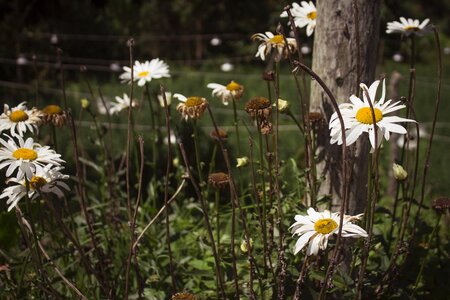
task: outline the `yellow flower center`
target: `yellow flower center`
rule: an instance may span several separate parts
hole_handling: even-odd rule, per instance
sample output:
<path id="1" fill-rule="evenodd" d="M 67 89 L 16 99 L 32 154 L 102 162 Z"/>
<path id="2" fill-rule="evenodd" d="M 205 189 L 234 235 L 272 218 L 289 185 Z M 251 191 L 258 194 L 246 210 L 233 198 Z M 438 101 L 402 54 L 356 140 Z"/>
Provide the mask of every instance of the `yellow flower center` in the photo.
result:
<path id="1" fill-rule="evenodd" d="M 317 16 L 317 12 L 315 11 L 313 11 L 307 14 L 307 18 L 311 20 L 315 20 Z"/>
<path id="2" fill-rule="evenodd" d="M 42 188 L 47 182 L 43 177 L 37 176 L 33 176 L 29 182 L 30 188 L 34 190 Z"/>
<path id="3" fill-rule="evenodd" d="M 9 117 L 12 122 L 18 122 L 25 121 L 29 118 L 26 112 L 25 112 L 21 110 L 17 110 L 12 112 L 11 113 Z"/>
<path id="4" fill-rule="evenodd" d="M 231 81 L 226 87 L 227 90 L 232 91 L 236 91 L 241 89 L 241 85 L 233 81 Z"/>
<path id="5" fill-rule="evenodd" d="M 371 112 L 371 108 L 369 107 L 364 107 L 359 109 L 356 115 L 356 119 L 361 123 L 366 124 L 373 124 L 373 116 Z M 378 108 L 374 108 L 375 118 L 376 123 L 377 123 L 383 118 L 383 114 L 382 113 Z"/>
<path id="6" fill-rule="evenodd" d="M 338 227 L 338 225 L 333 219 L 329 218 L 324 218 L 326 219 L 321 219 L 315 222 L 314 226 L 314 230 L 319 233 L 324 234 L 328 234 L 330 233 Z"/>
<path id="7" fill-rule="evenodd" d="M 149 72 L 147 71 L 144 71 L 140 72 L 136 75 L 139 77 L 144 77 L 148 76 Z"/>
<path id="8" fill-rule="evenodd" d="M 43 109 L 42 111 L 46 114 L 50 115 L 61 114 L 62 110 L 60 106 L 56 105 L 49 105 L 44 108 Z"/>
<path id="9" fill-rule="evenodd" d="M 269 41 L 274 44 L 284 44 L 284 36 L 282 35 L 274 35 L 276 36 L 272 37 Z"/>
<path id="10" fill-rule="evenodd" d="M 404 30 L 409 31 L 418 31 L 419 29 L 418 27 L 414 26 L 406 26 L 405 25 Z"/>
<path id="11" fill-rule="evenodd" d="M 204 103 L 204 101 L 202 97 L 200 97 L 192 96 L 194 97 L 190 97 L 186 99 L 185 105 L 188 107 L 193 107 L 198 106 Z"/>
<path id="12" fill-rule="evenodd" d="M 30 160 L 34 160 L 38 157 L 37 152 L 32 149 L 24 148 L 19 148 L 12 153 L 12 156 L 18 160 L 19 159 Z"/>

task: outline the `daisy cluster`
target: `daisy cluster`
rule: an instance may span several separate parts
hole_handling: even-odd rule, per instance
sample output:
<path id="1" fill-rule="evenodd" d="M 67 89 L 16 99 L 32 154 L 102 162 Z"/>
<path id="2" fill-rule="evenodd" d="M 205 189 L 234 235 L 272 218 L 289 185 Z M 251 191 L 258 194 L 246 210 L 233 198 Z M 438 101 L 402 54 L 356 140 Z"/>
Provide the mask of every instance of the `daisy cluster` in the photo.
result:
<path id="1" fill-rule="evenodd" d="M 35 142 L 33 137 L 27 137 L 28 134 L 35 135 L 38 131 L 40 126 L 45 123 L 60 127 L 64 125 L 66 120 L 66 114 L 58 105 L 50 105 L 41 110 L 36 108 L 28 109 L 24 101 L 18 105 L 10 108 L 6 103 L 4 106 L 4 110 L 0 117 L 0 169 L 7 169 L 5 174 L 7 186 L 0 195 L 0 199 L 6 199 L 6 203 L 9 211 L 15 207 L 22 198 L 27 197 L 32 200 L 37 198 L 42 194 L 55 194 L 59 197 L 63 197 L 63 191 L 69 191 L 69 186 L 60 180 L 69 178 L 61 173 L 64 161 L 61 159 L 61 155 L 57 153 L 48 146 L 43 146 Z"/>

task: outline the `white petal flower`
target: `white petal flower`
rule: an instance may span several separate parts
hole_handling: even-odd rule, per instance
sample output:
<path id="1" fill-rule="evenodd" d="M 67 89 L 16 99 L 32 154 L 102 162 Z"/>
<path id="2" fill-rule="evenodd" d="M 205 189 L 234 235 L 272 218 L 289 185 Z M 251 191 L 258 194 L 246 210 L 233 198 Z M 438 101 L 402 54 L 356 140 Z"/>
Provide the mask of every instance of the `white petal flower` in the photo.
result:
<path id="1" fill-rule="evenodd" d="M 143 86 L 147 83 L 145 82 L 149 82 L 153 79 L 159 79 L 165 77 L 170 77 L 169 70 L 169 66 L 162 60 L 158 58 L 147 61 L 143 63 L 138 62 L 140 61 L 135 61 L 133 69 L 133 81 L 137 81 L 138 86 Z M 124 72 L 119 77 L 122 83 L 131 83 L 131 68 L 127 66 L 123 67 Z"/>
<path id="2" fill-rule="evenodd" d="M 59 167 L 64 161 L 59 157 L 62 156 L 47 146 L 42 146 L 34 142 L 31 136 L 24 141 L 22 137 L 17 136 L 18 144 L 11 138 L 7 141 L 0 138 L 0 144 L 4 146 L 0 150 L 0 169 L 7 167 L 6 173 L 6 177 L 10 177 L 17 168 L 18 172 L 15 177 L 19 180 L 26 176 L 30 181 L 34 174 L 42 171 L 46 165 L 51 164 Z"/>
<path id="3" fill-rule="evenodd" d="M 244 87 L 234 81 L 231 81 L 230 83 L 225 86 L 220 84 L 214 83 L 210 83 L 206 86 L 213 90 L 212 95 L 217 97 L 221 99 L 224 105 L 228 105 L 230 101 L 235 101 L 239 100 L 242 96 L 244 92 Z"/>
<path id="4" fill-rule="evenodd" d="M 125 93 L 123 94 L 123 98 L 121 98 L 117 96 L 115 98 L 116 101 L 114 102 L 110 102 L 110 106 L 109 111 L 110 114 L 116 114 L 121 111 L 128 108 L 130 106 L 130 102 L 132 107 L 136 107 L 137 106 L 137 102 L 135 100 L 131 101 L 130 100 L 129 96 Z"/>
<path id="5" fill-rule="evenodd" d="M 302 0 L 301 6 L 293 1 L 290 11 L 294 20 L 295 26 L 301 28 L 306 27 L 307 36 L 311 36 L 313 33 L 316 25 L 317 11 L 315 6 L 312 1 L 307 2 Z M 286 10 L 279 16 L 282 17 L 288 17 Z"/>
<path id="6" fill-rule="evenodd" d="M 424 21 L 420 23 L 420 21 L 416 19 L 414 20 L 410 18 L 407 19 L 403 17 L 400 17 L 400 22 L 396 21 L 390 22 L 387 23 L 387 27 L 386 34 L 396 33 L 400 33 L 406 36 L 413 34 L 420 36 L 428 32 L 429 31 L 427 26 L 430 20 L 427 17 Z"/>
<path id="7" fill-rule="evenodd" d="M 194 120 L 199 119 L 208 106 L 208 102 L 205 98 L 196 96 L 187 97 L 181 94 L 175 93 L 172 98 L 178 99 L 181 103 L 178 104 L 176 109 L 181 113 L 183 119 L 186 121 L 190 118 Z"/>
<path id="8" fill-rule="evenodd" d="M 60 171 L 64 168 L 60 167 L 54 167 L 50 164 L 42 169 L 39 169 L 28 182 L 29 189 L 28 190 L 28 196 L 31 200 L 37 198 L 39 195 L 38 191 L 45 194 L 52 193 L 59 197 L 63 196 L 64 191 L 69 191 L 70 189 L 68 185 L 61 181 L 70 177 L 67 175 L 63 175 Z M 8 211 L 14 208 L 22 198 L 26 196 L 27 192 L 26 183 L 25 179 L 18 180 L 17 178 L 10 178 L 7 183 L 14 183 L 14 185 L 6 187 L 0 195 L 0 199 L 7 198 Z"/>
<path id="9" fill-rule="evenodd" d="M 385 116 L 388 114 L 406 107 L 398 102 L 392 103 L 392 99 L 385 102 L 385 83 L 384 79 L 381 98 L 375 102 L 377 89 L 380 81 L 376 80 L 369 88 L 364 84 L 360 85 L 362 90 L 363 100 L 353 95 L 350 98 L 351 103 L 344 103 L 339 105 L 339 109 L 342 115 L 344 121 L 347 147 L 352 144 L 364 133 L 368 133 L 370 142 L 372 146 L 372 150 L 380 146 L 383 139 L 389 140 L 391 133 L 405 134 L 407 129 L 396 123 L 407 122 L 415 122 L 414 120 L 403 118 L 396 116 Z M 330 144 L 338 143 L 338 145 L 342 144 L 342 136 L 341 125 L 336 111 L 331 117 L 329 125 L 331 139 Z M 373 121 L 373 115 L 370 107 L 369 100 L 372 104 L 374 111 L 376 124 L 378 129 L 377 136 L 377 145 L 375 145 L 375 135 Z"/>
<path id="10" fill-rule="evenodd" d="M 297 44 L 294 38 L 286 38 L 288 49 L 285 44 L 285 38 L 282 34 L 275 35 L 270 32 L 259 33 L 252 35 L 252 39 L 262 41 L 262 42 L 259 46 L 255 57 L 260 57 L 264 61 L 267 55 L 271 53 L 273 49 L 276 51 L 275 56 L 275 61 L 280 61 L 282 57 L 287 57 L 289 50 L 294 53 L 297 49 Z"/>
<path id="11" fill-rule="evenodd" d="M 296 254 L 308 245 L 306 252 L 307 256 L 319 254 L 319 250 L 325 250 L 328 244 L 328 240 L 333 234 L 337 234 L 339 231 L 339 227 L 340 217 L 338 213 L 331 213 L 330 211 L 326 210 L 322 212 L 317 212 L 312 208 L 307 209 L 307 215 L 295 215 L 295 223 L 290 228 L 293 234 L 294 235 L 298 235 L 299 237 L 295 245 L 294 254 Z M 342 232 L 342 237 L 367 237 L 367 234 L 365 230 L 351 222 L 360 218 L 361 215 L 355 216 L 349 216 L 345 215 L 343 219 Z"/>
<path id="12" fill-rule="evenodd" d="M 38 129 L 42 122 L 43 113 L 39 110 L 35 108 L 29 110 L 26 106 L 26 102 L 23 102 L 15 107 L 10 108 L 6 103 L 4 106 L 4 112 L 0 116 L 0 133 L 6 130 L 10 131 L 11 136 L 19 136 L 23 137 L 26 132 L 29 131 L 34 134 Z"/>

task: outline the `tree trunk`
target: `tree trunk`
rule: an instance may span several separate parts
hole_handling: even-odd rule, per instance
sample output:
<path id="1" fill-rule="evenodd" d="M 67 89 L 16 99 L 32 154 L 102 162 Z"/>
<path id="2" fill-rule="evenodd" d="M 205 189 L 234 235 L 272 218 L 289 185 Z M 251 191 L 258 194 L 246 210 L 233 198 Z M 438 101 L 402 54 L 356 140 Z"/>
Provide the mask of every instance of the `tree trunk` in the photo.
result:
<path id="1" fill-rule="evenodd" d="M 347 101 L 352 94 L 358 95 L 360 90 L 359 85 L 362 81 L 369 85 L 373 81 L 377 58 L 377 50 L 379 31 L 379 0 L 317 0 L 317 25 L 314 32 L 313 69 L 327 84 L 339 103 Z M 332 209 L 337 210 L 340 205 L 342 197 L 342 184 L 343 180 L 341 172 L 342 160 L 340 146 L 330 144 L 329 130 L 327 126 L 318 133 L 318 176 L 324 176 L 324 180 L 321 185 L 318 196 L 328 194 L 332 196 Z M 369 146 L 367 137 L 359 140 L 355 146 L 349 147 L 352 167 L 350 173 L 348 211 L 351 214 L 364 212 L 367 201 L 367 173 Z M 311 111 L 321 111 L 328 121 L 334 111 L 328 98 L 319 85 L 313 81 L 311 85 L 311 98 L 310 103 Z"/>

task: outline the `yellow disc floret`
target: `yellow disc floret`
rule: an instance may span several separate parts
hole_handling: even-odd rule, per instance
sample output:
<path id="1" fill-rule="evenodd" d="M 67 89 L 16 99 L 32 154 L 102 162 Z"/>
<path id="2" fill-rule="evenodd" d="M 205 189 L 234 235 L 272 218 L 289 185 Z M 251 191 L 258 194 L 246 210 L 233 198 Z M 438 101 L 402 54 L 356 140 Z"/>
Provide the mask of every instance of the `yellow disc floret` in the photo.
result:
<path id="1" fill-rule="evenodd" d="M 276 44 L 284 44 L 284 36 L 282 35 L 274 35 L 270 40 L 271 43 Z"/>
<path id="2" fill-rule="evenodd" d="M 315 222 L 314 226 L 314 230 L 319 233 L 324 234 L 328 234 L 330 233 L 338 227 L 338 225 L 333 219 L 329 218 L 324 218 L 326 219 L 321 219 Z"/>
<path id="3" fill-rule="evenodd" d="M 307 14 L 307 18 L 311 20 L 315 20 L 317 16 L 317 12 L 315 11 L 313 11 Z"/>
<path id="4" fill-rule="evenodd" d="M 29 182 L 30 188 L 34 190 L 42 188 L 47 182 L 43 177 L 37 176 L 33 176 Z"/>
<path id="5" fill-rule="evenodd" d="M 29 117 L 25 111 L 21 110 L 16 110 L 18 111 L 14 111 L 9 115 L 9 119 L 13 122 L 17 122 L 26 121 Z"/>
<path id="6" fill-rule="evenodd" d="M 32 149 L 24 148 L 19 148 L 13 152 L 12 155 L 13 157 L 17 159 L 30 160 L 35 160 L 38 156 L 37 152 Z"/>
<path id="7" fill-rule="evenodd" d="M 404 29 L 406 31 L 412 31 L 416 32 L 414 31 L 419 31 L 419 28 L 415 26 L 405 26 Z"/>
<path id="8" fill-rule="evenodd" d="M 60 106 L 56 105 L 48 105 L 41 110 L 46 114 L 50 115 L 61 114 L 62 112 L 62 110 Z"/>
<path id="9" fill-rule="evenodd" d="M 139 77 L 145 77 L 149 75 L 149 72 L 147 71 L 144 71 L 140 72 L 136 75 Z"/>
<path id="10" fill-rule="evenodd" d="M 191 107 L 198 106 L 204 103 L 204 101 L 202 97 L 192 96 L 187 98 L 185 104 L 187 107 Z"/>
<path id="11" fill-rule="evenodd" d="M 366 124 L 373 124 L 373 116 L 370 107 L 363 107 L 358 110 L 356 115 L 356 119 L 361 123 Z M 376 123 L 378 123 L 381 119 L 382 121 L 383 116 L 382 112 L 377 108 L 374 108 L 375 118 Z"/>
<path id="12" fill-rule="evenodd" d="M 236 91 L 241 89 L 241 85 L 235 82 L 236 81 L 231 81 L 226 87 L 227 90 L 230 91 Z"/>

